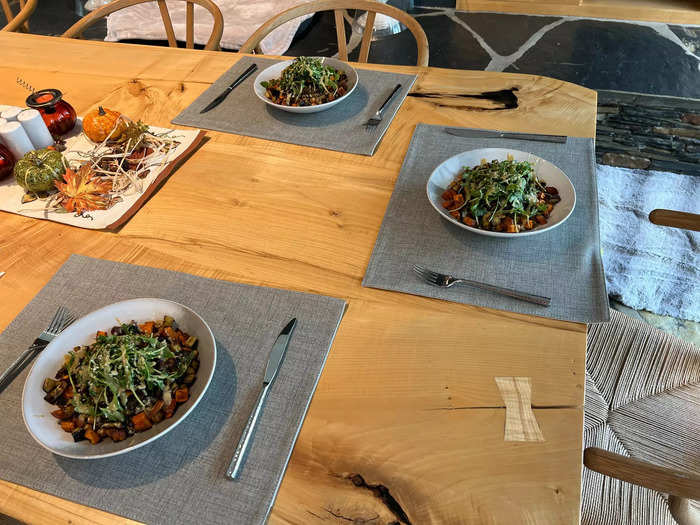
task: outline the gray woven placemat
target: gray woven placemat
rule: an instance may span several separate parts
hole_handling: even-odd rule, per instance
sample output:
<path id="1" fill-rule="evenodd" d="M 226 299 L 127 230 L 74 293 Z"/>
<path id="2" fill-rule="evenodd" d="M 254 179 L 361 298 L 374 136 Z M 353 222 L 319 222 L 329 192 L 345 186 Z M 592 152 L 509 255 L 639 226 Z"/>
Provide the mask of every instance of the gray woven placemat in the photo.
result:
<path id="1" fill-rule="evenodd" d="M 516 140 L 454 137 L 443 132 L 444 127 L 419 124 L 414 133 L 380 230 L 372 256 L 363 281 L 364 286 L 405 292 L 413 294 L 557 319 L 581 322 L 601 322 L 609 319 L 608 302 L 600 253 L 596 180 L 594 172 L 594 143 L 592 139 L 569 137 L 566 144 Z M 443 161 L 461 152 L 486 147 L 511 148 L 532 153 L 553 163 L 565 172 L 575 187 L 577 198 L 576 208 L 565 223 L 546 233 L 519 239 L 498 239 L 468 232 L 446 221 L 431 207 L 426 194 L 426 183 L 433 170 Z M 551 297 L 553 303 L 547 308 L 464 286 L 442 289 L 425 284 L 411 271 L 414 264 L 458 276 Z"/>
<path id="2" fill-rule="evenodd" d="M 416 75 L 410 75 L 358 69 L 359 84 L 348 99 L 325 111 L 311 114 L 290 113 L 268 106 L 257 97 L 253 89 L 255 80 L 260 71 L 280 60 L 245 57 L 240 60 L 171 122 L 176 124 L 221 131 L 271 140 L 356 154 L 372 155 L 416 79 Z M 201 110 L 217 96 L 252 63 L 258 64 L 258 70 L 232 91 L 220 105 L 204 114 L 200 114 Z M 402 83 L 402 89 L 384 113 L 383 121 L 370 134 L 362 126 L 392 91 L 397 83 Z"/>
<path id="3" fill-rule="evenodd" d="M 222 524 L 254 524 L 264 522 L 272 504 L 344 308 L 344 301 L 334 298 L 207 279 L 174 272 L 95 259 L 73 255 L 0 336 L 0 369 L 4 369 L 44 329 L 59 304 L 81 315 L 112 302 L 137 297 L 161 297 L 188 305 L 206 320 L 217 339 L 218 361 L 212 381 L 200 404 L 183 422 L 157 441 L 124 455 L 98 460 L 73 460 L 53 455 L 31 439 L 21 417 L 21 393 L 27 369 L 0 395 L 0 418 L 3 422 L 3 436 L 0 451 L 0 477 L 9 481 L 147 523 L 179 524 L 203 523 Z M 298 325 L 265 406 L 240 479 L 234 483 L 223 476 L 259 392 L 269 352 L 278 333 L 291 316 L 298 318 Z"/>

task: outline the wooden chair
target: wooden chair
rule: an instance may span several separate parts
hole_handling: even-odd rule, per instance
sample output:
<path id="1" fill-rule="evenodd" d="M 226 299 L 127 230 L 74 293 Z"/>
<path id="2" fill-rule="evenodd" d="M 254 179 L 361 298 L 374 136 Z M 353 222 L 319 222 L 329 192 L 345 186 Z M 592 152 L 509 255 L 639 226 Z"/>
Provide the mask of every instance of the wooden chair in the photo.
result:
<path id="1" fill-rule="evenodd" d="M 25 32 L 29 32 L 29 25 L 28 20 L 36 8 L 39 0 L 19 0 L 19 5 L 20 9 L 17 15 L 14 15 L 10 6 L 8 0 L 0 0 L 0 4 L 7 19 L 8 24 L 1 28 L 0 31 L 6 31 L 11 32 L 19 30 Z"/>
<path id="2" fill-rule="evenodd" d="M 371 43 L 373 26 L 377 13 L 386 15 L 400 22 L 410 30 L 416 40 L 418 53 L 417 66 L 427 66 L 429 58 L 429 49 L 426 35 L 419 23 L 404 11 L 385 4 L 369 0 L 315 0 L 291 8 L 276 15 L 264 24 L 244 43 L 238 52 L 245 53 L 260 52 L 259 44 L 270 32 L 285 23 L 298 17 L 323 11 L 334 11 L 339 58 L 344 61 L 348 61 L 347 46 L 343 14 L 347 8 L 367 11 L 367 18 L 360 49 L 358 61 L 362 63 L 367 62 Z"/>
<path id="3" fill-rule="evenodd" d="M 671 210 L 660 209 L 656 209 L 649 213 L 649 219 L 653 224 L 697 231 L 700 231 L 700 215 L 696 214 Z"/>
<path id="4" fill-rule="evenodd" d="M 102 18 L 122 9 L 139 4 L 156 1 L 159 7 L 162 20 L 165 27 L 168 42 L 170 47 L 177 47 L 177 42 L 168 9 L 165 0 L 115 0 L 110 3 L 88 14 L 66 31 L 62 36 L 70 38 L 80 38 L 84 30 L 91 26 Z M 186 48 L 194 48 L 194 3 L 206 8 L 212 14 L 214 21 L 211 35 L 204 49 L 209 50 L 218 50 L 223 30 L 223 15 L 215 3 L 211 0 L 181 0 L 186 2 Z"/>
<path id="5" fill-rule="evenodd" d="M 588 468 L 601 474 L 660 492 L 669 495 L 669 507 L 673 516 L 679 524 L 684 525 L 694 523 L 692 515 L 695 511 L 694 506 L 695 501 L 700 500 L 700 475 L 671 469 L 595 447 L 589 447 L 584 452 L 584 465 Z"/>
<path id="6" fill-rule="evenodd" d="M 590 325 L 588 329 L 585 382 L 584 425 L 584 445 L 582 483 L 581 525 L 615 524 L 620 525 L 700 525 L 700 382 L 700 348 L 651 326 L 640 318 L 636 319 L 611 309 L 609 322 Z"/>

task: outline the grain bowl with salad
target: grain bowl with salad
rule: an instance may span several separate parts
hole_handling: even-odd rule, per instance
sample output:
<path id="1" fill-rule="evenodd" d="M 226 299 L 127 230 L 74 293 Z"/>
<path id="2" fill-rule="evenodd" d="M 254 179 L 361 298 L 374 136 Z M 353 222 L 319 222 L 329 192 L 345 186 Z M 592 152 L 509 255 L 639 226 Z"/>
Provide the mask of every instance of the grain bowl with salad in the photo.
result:
<path id="1" fill-rule="evenodd" d="M 202 400 L 213 378 L 217 360 L 216 340 L 209 326 L 198 314 L 186 306 L 166 299 L 142 298 L 126 300 L 110 304 L 85 315 L 64 329 L 37 356 L 25 382 L 22 394 L 22 415 L 29 433 L 42 446 L 57 455 L 78 459 L 98 459 L 126 453 L 158 439 L 183 422 Z"/>
<path id="2" fill-rule="evenodd" d="M 481 235 L 496 237 L 524 237 L 552 229 L 565 221 L 574 209 L 576 197 L 574 187 L 566 175 L 553 164 L 530 153 L 500 148 L 486 148 L 464 152 L 450 158 L 438 166 L 429 177 L 427 191 L 431 204 L 443 217 L 465 229 Z"/>
<path id="3" fill-rule="evenodd" d="M 173 416 L 178 406 L 189 399 L 189 388 L 195 381 L 199 366 L 198 339 L 180 330 L 174 318 L 165 315 L 163 319 L 138 324 L 134 321 L 112 327 L 109 331 L 97 331 L 94 344 L 75 347 L 65 355 L 64 363 L 54 376 L 45 378 L 42 387 L 45 393 L 44 400 L 58 407 L 52 413 L 62 430 L 71 434 L 75 442 L 86 440 L 93 445 L 108 437 L 114 442 L 121 441 L 138 432 L 144 431 Z"/>
<path id="4" fill-rule="evenodd" d="M 295 59 L 276 63 L 262 71 L 255 80 L 254 89 L 257 96 L 267 104 L 287 112 L 304 113 L 311 113 L 325 110 L 345 99 L 353 92 L 358 82 L 357 72 L 348 64 L 333 58 L 321 57 L 299 57 Z"/>

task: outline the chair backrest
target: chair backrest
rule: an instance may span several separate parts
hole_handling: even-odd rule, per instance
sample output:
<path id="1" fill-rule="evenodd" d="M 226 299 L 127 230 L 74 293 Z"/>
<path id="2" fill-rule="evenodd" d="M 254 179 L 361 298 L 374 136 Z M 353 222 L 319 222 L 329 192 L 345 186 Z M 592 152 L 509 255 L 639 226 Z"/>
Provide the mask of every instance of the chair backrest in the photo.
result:
<path id="1" fill-rule="evenodd" d="M 80 38 L 82 32 L 102 18 L 112 13 L 131 6 L 154 1 L 158 3 L 162 20 L 165 27 L 168 42 L 170 47 L 177 47 L 177 43 L 169 12 L 165 0 L 115 0 L 109 3 L 85 16 L 65 32 L 62 36 L 70 38 Z M 223 30 L 223 16 L 216 4 L 211 0 L 181 0 L 186 2 L 186 48 L 194 48 L 194 3 L 206 8 L 212 14 L 214 21 L 211 35 L 204 49 L 209 50 L 218 50 Z"/>
<path id="2" fill-rule="evenodd" d="M 37 7 L 38 0 L 19 0 L 19 5 L 20 9 L 17 15 L 14 15 L 10 6 L 8 0 L 0 0 L 0 4 L 7 19 L 8 24 L 0 29 L 0 31 L 6 31 L 10 32 L 20 30 L 25 32 L 29 31 L 28 19 Z"/>
<path id="3" fill-rule="evenodd" d="M 700 215 L 691 213 L 662 209 L 654 209 L 649 215 L 649 219 L 653 224 L 697 231 L 700 231 Z"/>
<path id="4" fill-rule="evenodd" d="M 315 0 L 298 5 L 280 13 L 269 20 L 264 24 L 244 43 L 238 52 L 245 53 L 260 52 L 259 44 L 270 32 L 285 23 L 298 17 L 323 11 L 334 11 L 336 31 L 338 46 L 338 57 L 344 61 L 348 60 L 344 21 L 343 15 L 346 9 L 354 9 L 367 11 L 367 17 L 361 43 L 358 62 L 367 62 L 372 36 L 372 31 L 377 13 L 386 15 L 400 22 L 410 30 L 416 40 L 418 53 L 417 66 L 428 66 L 429 54 L 428 43 L 426 35 L 419 23 L 411 16 L 404 11 L 382 3 L 370 0 Z"/>

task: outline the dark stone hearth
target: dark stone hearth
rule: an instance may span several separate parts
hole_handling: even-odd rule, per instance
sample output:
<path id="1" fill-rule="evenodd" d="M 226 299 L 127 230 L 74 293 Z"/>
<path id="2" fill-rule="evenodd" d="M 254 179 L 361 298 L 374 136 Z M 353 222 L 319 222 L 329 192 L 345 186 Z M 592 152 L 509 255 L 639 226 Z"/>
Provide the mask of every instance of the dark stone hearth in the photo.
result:
<path id="1" fill-rule="evenodd" d="M 600 91 L 599 96 L 599 108 L 596 145 L 596 155 L 599 162 L 615 166 L 671 171 L 680 173 L 700 175 L 700 126 L 692 124 L 693 119 L 687 116 L 700 114 L 700 100 L 697 100 L 605 91 Z"/>
<path id="2" fill-rule="evenodd" d="M 685 26 L 669 25 L 669 27 L 679 38 L 688 49 L 696 55 L 700 55 L 700 27 L 691 27 Z"/>
<path id="3" fill-rule="evenodd" d="M 700 126 L 700 114 L 683 114 L 680 121 L 685 122 L 696 126 Z"/>
<path id="4" fill-rule="evenodd" d="M 613 166 L 630 168 L 641 169 L 647 169 L 651 163 L 650 159 L 631 156 L 631 155 L 616 153 L 605 153 L 602 157 L 602 163 Z"/>
<path id="5" fill-rule="evenodd" d="M 483 70 L 490 61 L 490 57 L 467 30 L 452 21 L 444 15 L 417 18 L 429 38 L 430 56 L 430 65 L 435 67 L 463 69 Z M 372 43 L 370 50 L 370 62 L 406 65 L 415 65 L 417 56 L 415 40 L 409 31 L 404 31 L 398 34 Z M 349 55 L 351 60 L 356 59 L 359 53 L 359 48 Z"/>
<path id="6" fill-rule="evenodd" d="M 546 25 L 560 19 L 556 17 L 514 15 L 504 14 L 495 16 L 491 13 L 477 13 L 457 12 L 456 15 L 477 33 L 482 36 L 488 45 L 498 54 L 506 56 L 515 52 L 538 30 Z"/>
<path id="7" fill-rule="evenodd" d="M 541 74 L 576 83 L 595 89 L 610 89 L 689 97 L 700 97 L 700 73 L 698 69 L 698 60 L 683 52 L 682 48 L 663 37 L 651 28 L 634 24 L 587 20 L 566 21 L 550 31 L 507 71 Z"/>
<path id="8" fill-rule="evenodd" d="M 456 0 L 414 0 L 414 7 L 428 7 L 451 8 L 455 8 L 456 4 Z"/>
<path id="9" fill-rule="evenodd" d="M 700 138 L 700 128 L 695 129 L 677 128 L 658 127 L 654 127 L 652 130 L 654 133 L 664 135 L 672 135 L 680 137 Z"/>

